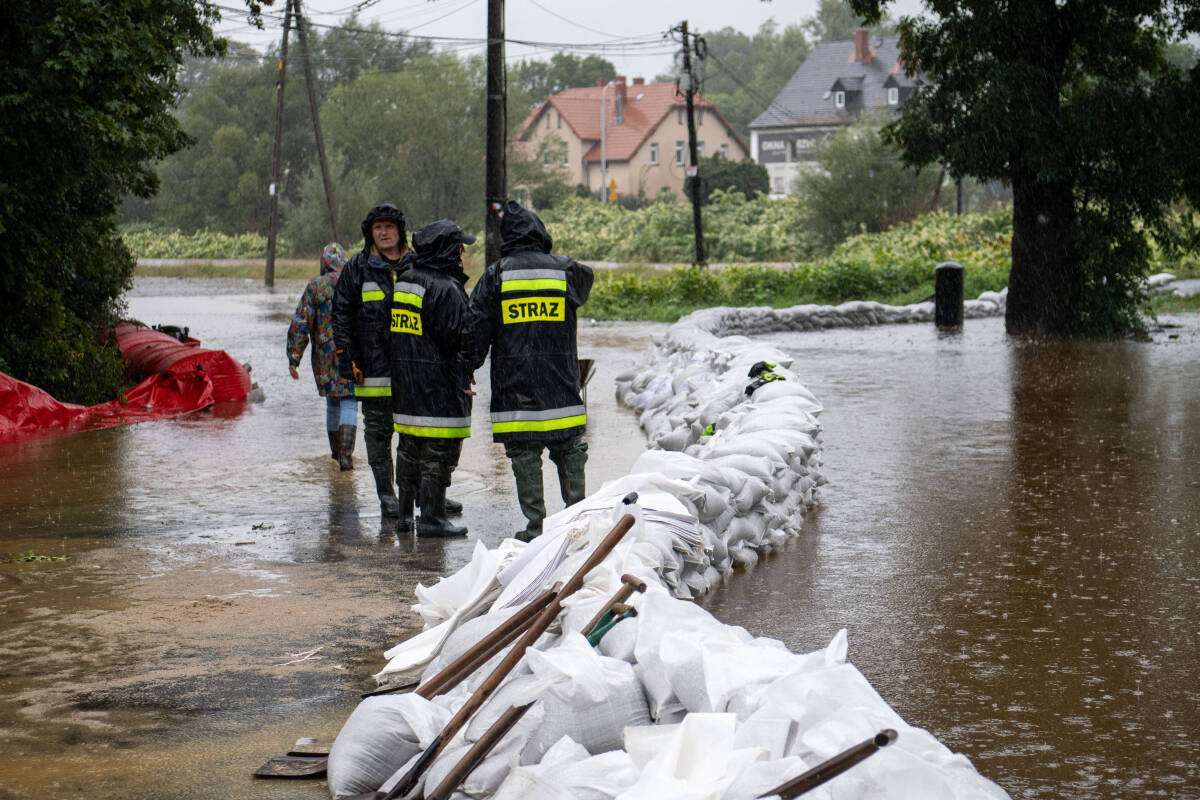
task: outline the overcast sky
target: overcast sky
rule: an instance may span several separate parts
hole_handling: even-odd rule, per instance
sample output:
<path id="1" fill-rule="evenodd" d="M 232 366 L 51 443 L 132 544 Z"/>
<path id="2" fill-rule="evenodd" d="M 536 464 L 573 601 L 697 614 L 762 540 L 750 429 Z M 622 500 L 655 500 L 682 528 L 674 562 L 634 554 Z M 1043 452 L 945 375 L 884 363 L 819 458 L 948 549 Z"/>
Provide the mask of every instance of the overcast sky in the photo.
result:
<path id="1" fill-rule="evenodd" d="M 526 58 L 546 59 L 560 49 L 582 56 L 598 54 L 615 64 L 619 74 L 650 79 L 669 70 L 678 45 L 663 37 L 670 29 L 686 19 L 691 31 L 709 32 L 729 27 L 751 35 L 772 17 L 781 27 L 802 22 L 814 14 L 819 0 L 696 0 L 665 2 L 658 0 L 506 0 L 506 55 L 509 63 Z M 315 25 L 336 25 L 357 6 L 364 7 L 358 16 L 362 22 L 377 21 L 384 29 L 438 38 L 434 44 L 463 53 L 483 53 L 488 0 L 368 0 L 356 3 L 351 0 L 302 0 L 305 11 Z M 251 44 L 261 50 L 280 39 L 283 0 L 275 0 L 275 9 L 268 9 L 263 32 L 244 24 L 244 13 L 225 11 L 218 33 Z M 888 8 L 893 17 L 920 12 L 920 0 L 895 0 Z M 239 7 L 239 0 L 222 0 L 223 8 Z M 513 40 L 536 43 L 529 45 L 516 44 Z"/>

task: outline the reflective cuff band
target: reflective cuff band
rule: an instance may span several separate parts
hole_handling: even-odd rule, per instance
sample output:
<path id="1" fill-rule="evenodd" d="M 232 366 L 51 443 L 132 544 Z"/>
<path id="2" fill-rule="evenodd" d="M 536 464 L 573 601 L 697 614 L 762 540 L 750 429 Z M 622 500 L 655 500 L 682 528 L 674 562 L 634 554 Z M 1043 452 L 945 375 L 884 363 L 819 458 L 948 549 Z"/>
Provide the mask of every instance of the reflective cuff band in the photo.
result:
<path id="1" fill-rule="evenodd" d="M 390 382 L 390 377 L 370 377 L 365 379 L 362 384 L 355 384 L 355 393 L 356 397 L 391 397 Z"/>
<path id="2" fill-rule="evenodd" d="M 440 417 L 393 414 L 393 427 L 396 432 L 424 438 L 466 438 L 470 436 L 470 417 L 445 418 Z"/>
<path id="3" fill-rule="evenodd" d="M 533 411 L 521 411 L 495 412 L 491 414 L 493 433 L 530 432 L 541 432 L 564 429 L 586 425 L 586 415 L 584 406 L 573 406 L 564 408 Z"/>

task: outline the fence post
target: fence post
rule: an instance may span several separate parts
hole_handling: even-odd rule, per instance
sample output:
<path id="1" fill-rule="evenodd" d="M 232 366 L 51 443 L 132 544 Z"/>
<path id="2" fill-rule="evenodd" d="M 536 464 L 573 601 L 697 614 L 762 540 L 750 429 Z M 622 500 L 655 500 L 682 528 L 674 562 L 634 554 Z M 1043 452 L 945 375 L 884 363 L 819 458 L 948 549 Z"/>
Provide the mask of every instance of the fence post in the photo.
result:
<path id="1" fill-rule="evenodd" d="M 956 262 L 943 262 L 935 267 L 935 325 L 940 330 L 961 330 L 963 319 L 964 267 Z"/>

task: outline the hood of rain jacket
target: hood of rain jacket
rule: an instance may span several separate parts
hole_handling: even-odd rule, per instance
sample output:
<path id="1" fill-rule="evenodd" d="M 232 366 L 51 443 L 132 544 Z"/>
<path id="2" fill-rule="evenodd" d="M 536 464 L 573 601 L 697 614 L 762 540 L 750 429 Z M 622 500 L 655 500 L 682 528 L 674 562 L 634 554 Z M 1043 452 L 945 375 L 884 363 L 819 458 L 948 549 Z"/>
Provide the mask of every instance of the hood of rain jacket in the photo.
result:
<path id="1" fill-rule="evenodd" d="M 322 276 L 340 270 L 347 262 L 349 258 L 344 249 L 339 243 L 332 243 L 325 246 L 322 253 L 320 265 L 320 273 Z"/>
<path id="2" fill-rule="evenodd" d="M 513 201 L 508 201 L 504 209 L 500 224 L 501 240 L 501 256 L 506 256 L 521 252 L 530 252 L 551 253 L 553 241 L 540 219 L 530 210 Z"/>
<path id="3" fill-rule="evenodd" d="M 373 223 L 380 220 L 389 220 L 395 222 L 399 229 L 401 250 L 405 250 L 406 236 L 406 222 L 402 211 L 394 204 L 390 202 L 384 202 L 372 207 L 361 224 L 361 229 L 364 241 L 363 252 L 368 254 L 374 245 L 371 229 Z"/>

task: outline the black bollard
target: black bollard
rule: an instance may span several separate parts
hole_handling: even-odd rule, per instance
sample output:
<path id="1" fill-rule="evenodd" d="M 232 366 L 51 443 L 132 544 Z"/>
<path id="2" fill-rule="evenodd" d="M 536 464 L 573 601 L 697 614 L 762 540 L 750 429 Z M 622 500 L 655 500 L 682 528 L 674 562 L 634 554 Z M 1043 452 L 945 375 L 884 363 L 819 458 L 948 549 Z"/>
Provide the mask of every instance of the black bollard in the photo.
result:
<path id="1" fill-rule="evenodd" d="M 935 325 L 940 330 L 958 330 L 962 328 L 963 316 L 964 268 L 956 262 L 944 262 L 935 267 Z"/>

